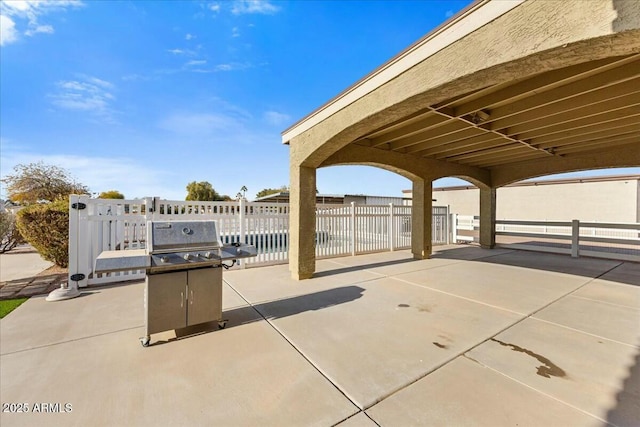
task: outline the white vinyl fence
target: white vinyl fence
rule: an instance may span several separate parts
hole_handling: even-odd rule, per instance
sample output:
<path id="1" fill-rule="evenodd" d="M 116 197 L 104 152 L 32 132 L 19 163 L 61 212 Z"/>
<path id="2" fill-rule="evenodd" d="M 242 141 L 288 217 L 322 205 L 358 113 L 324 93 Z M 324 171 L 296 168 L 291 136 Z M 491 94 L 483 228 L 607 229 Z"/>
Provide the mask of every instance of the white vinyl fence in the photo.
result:
<path id="1" fill-rule="evenodd" d="M 497 246 L 523 250 L 568 254 L 574 257 L 584 256 L 632 261 L 640 262 L 640 223 L 612 223 L 590 222 L 576 220 L 568 221 L 532 221 L 510 220 L 496 220 L 496 242 Z M 479 216 L 452 215 L 453 228 L 452 243 L 463 242 L 478 242 Z"/>
<path id="2" fill-rule="evenodd" d="M 353 202 L 349 205 L 316 205 L 316 257 L 321 258 L 360 254 L 410 248 L 411 242 L 411 207 L 391 204 L 387 205 L 358 205 Z"/>
<path id="3" fill-rule="evenodd" d="M 212 219 L 217 221 L 218 229 L 223 243 L 244 242 L 255 245 L 259 251 L 257 257 L 241 260 L 240 267 L 288 263 L 289 205 L 241 201 L 219 202 L 168 201 L 157 198 L 148 198 L 136 200 L 94 199 L 84 196 L 71 196 L 70 204 L 69 277 L 81 287 L 91 284 L 109 283 L 144 278 L 145 274 L 143 270 L 100 274 L 94 273 L 95 258 L 104 250 L 126 250 L 144 248 L 146 244 L 146 221 L 151 220 L 179 220 Z M 411 207 L 396 205 L 316 205 L 316 257 L 322 258 L 410 248 L 411 242 Z M 449 242 L 448 207 L 434 207 L 433 244 L 445 244 Z"/>
<path id="4" fill-rule="evenodd" d="M 156 198 L 133 200 L 94 199 L 84 196 L 71 196 L 70 203 L 69 246 L 69 280 L 77 282 L 81 287 L 91 284 L 109 283 L 144 278 L 145 271 L 134 271 L 100 274 L 93 273 L 96 257 L 104 250 L 124 250 L 144 248 L 146 244 L 146 224 L 147 220 L 210 219 L 217 220 L 222 243 L 244 242 L 255 245 L 259 256 L 240 261 L 240 267 L 288 263 L 289 225 L 289 205 L 241 201 L 216 202 L 169 201 Z M 351 205 L 316 205 L 316 258 L 325 258 L 411 248 L 411 206 L 395 205 Z M 504 247 L 627 260 L 640 261 L 640 224 L 624 224 L 569 221 L 529 221 L 497 220 L 496 225 L 496 243 Z M 478 241 L 479 217 L 448 214 L 448 207 L 433 207 L 432 228 L 433 245 Z"/>

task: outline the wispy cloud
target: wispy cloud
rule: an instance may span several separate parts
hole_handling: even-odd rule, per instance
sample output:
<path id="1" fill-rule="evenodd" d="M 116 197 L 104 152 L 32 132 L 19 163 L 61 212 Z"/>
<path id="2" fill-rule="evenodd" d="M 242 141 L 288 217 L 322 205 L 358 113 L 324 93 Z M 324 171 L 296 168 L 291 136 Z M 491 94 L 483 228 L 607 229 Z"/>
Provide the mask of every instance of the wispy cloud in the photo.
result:
<path id="1" fill-rule="evenodd" d="M 215 72 L 226 71 L 231 71 L 244 70 L 252 67 L 253 66 L 249 63 L 242 63 L 233 62 L 229 63 L 225 63 L 216 65 L 216 66 L 211 70 Z"/>
<path id="2" fill-rule="evenodd" d="M 78 74 L 76 80 L 63 80 L 56 83 L 57 91 L 49 96 L 53 105 L 66 110 L 89 112 L 93 116 L 105 122 L 111 123 L 115 122 L 114 115 L 114 111 L 111 105 L 115 98 L 112 92 L 115 88 L 113 84 L 109 82 L 95 77 Z"/>
<path id="3" fill-rule="evenodd" d="M 38 33 L 51 34 L 55 33 L 54 32 L 54 28 L 50 25 L 38 25 L 34 28 L 30 29 L 25 32 L 25 35 L 30 36 L 32 36 Z"/>
<path id="4" fill-rule="evenodd" d="M 188 61 L 185 65 L 187 67 L 204 65 L 208 62 L 205 60 L 190 60 L 192 61 Z"/>
<path id="5" fill-rule="evenodd" d="M 42 24 L 40 21 L 42 16 L 52 12 L 64 10 L 70 7 L 80 7 L 84 4 L 79 0 L 12 0 L 0 2 L 0 45 L 4 45 L 12 43 L 18 40 L 20 31 L 17 23 L 21 26 L 26 25 L 26 29 L 22 30 L 26 36 L 31 36 L 42 33 L 45 34 L 50 34 L 54 33 L 54 27 L 49 24 Z"/>
<path id="6" fill-rule="evenodd" d="M 215 13 L 216 13 L 220 12 L 221 8 L 220 4 L 218 3 L 211 3 L 207 6 L 209 10 Z"/>
<path id="7" fill-rule="evenodd" d="M 236 131 L 242 128 L 241 119 L 232 115 L 223 113 L 205 113 L 179 112 L 171 115 L 162 120 L 159 124 L 159 128 L 178 134 L 194 136 L 199 135 L 204 138 L 225 133 L 233 134 Z"/>
<path id="8" fill-rule="evenodd" d="M 3 155 L 1 160 L 3 172 L 10 173 L 16 165 L 40 162 L 61 167 L 68 171 L 79 182 L 89 187 L 90 191 L 98 193 L 110 190 L 118 190 L 130 199 L 138 197 L 155 196 L 176 200 L 184 198 L 185 191 L 167 190 L 173 187 L 172 182 L 180 178 L 179 173 L 173 173 L 165 168 L 152 169 L 147 163 L 136 158 L 127 157 L 87 156 L 64 153 L 48 154 L 34 153 L 26 148 L 14 145 L 8 151 L 3 138 Z M 2 198 L 7 197 L 3 187 Z"/>
<path id="9" fill-rule="evenodd" d="M 196 52 L 192 50 L 186 49 L 174 48 L 176 49 L 169 49 L 166 51 L 174 55 L 181 55 L 192 56 L 196 54 Z"/>
<path id="10" fill-rule="evenodd" d="M 254 65 L 248 62 L 240 63 L 233 62 L 229 63 L 223 63 L 212 66 L 206 66 L 207 62 L 206 60 L 194 60 L 186 62 L 181 68 L 166 69 L 158 70 L 155 73 L 162 74 L 173 74 L 182 72 L 205 73 L 229 72 L 246 70 L 254 67 Z"/>
<path id="11" fill-rule="evenodd" d="M 231 36 L 235 38 L 240 36 L 240 32 L 238 27 L 233 27 L 232 30 L 232 34 Z"/>
<path id="12" fill-rule="evenodd" d="M 133 74 L 128 74 L 121 77 L 122 81 L 148 81 L 157 79 L 157 76 L 141 74 L 137 73 L 131 73 Z"/>
<path id="13" fill-rule="evenodd" d="M 188 33 L 185 36 L 185 40 L 188 40 L 186 41 L 196 38 L 196 36 L 192 34 Z"/>
<path id="14" fill-rule="evenodd" d="M 233 4 L 231 11 L 232 13 L 237 15 L 242 14 L 273 14 L 277 13 L 281 9 L 277 6 L 276 6 L 267 0 L 236 0 Z"/>
<path id="15" fill-rule="evenodd" d="M 211 99 L 206 111 L 190 111 L 186 110 L 176 111 L 166 116 L 158 122 L 158 127 L 164 131 L 169 131 L 172 136 L 184 141 L 195 140 L 208 143 L 220 143 L 226 146 L 240 144 L 241 145 L 263 143 L 274 135 L 267 135 L 265 129 L 256 128 L 256 123 L 252 114 L 239 107 L 220 99 Z"/>
<path id="16" fill-rule="evenodd" d="M 0 15 L 0 46 L 12 43 L 18 39 L 18 33 L 15 27 L 14 21 L 8 17 L 4 15 Z"/>
<path id="17" fill-rule="evenodd" d="M 78 74 L 78 77 L 92 84 L 96 85 L 105 89 L 114 89 L 115 87 L 113 84 L 107 81 L 94 77 L 83 74 Z"/>
<path id="18" fill-rule="evenodd" d="M 264 118 L 266 122 L 272 125 L 277 126 L 281 126 L 289 123 L 292 117 L 286 114 L 274 111 L 268 111 L 264 113 Z"/>

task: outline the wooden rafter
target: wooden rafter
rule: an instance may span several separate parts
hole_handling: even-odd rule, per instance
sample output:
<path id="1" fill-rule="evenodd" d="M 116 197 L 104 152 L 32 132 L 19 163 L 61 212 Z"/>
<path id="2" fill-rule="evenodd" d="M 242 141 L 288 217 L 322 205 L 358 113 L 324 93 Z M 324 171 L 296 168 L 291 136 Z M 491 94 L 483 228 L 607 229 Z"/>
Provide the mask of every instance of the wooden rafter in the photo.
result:
<path id="1" fill-rule="evenodd" d="M 353 143 L 382 150 L 393 151 L 422 158 L 430 158 L 467 165 L 489 168 L 527 160 L 542 159 L 552 156 L 571 156 L 604 149 L 608 147 L 640 142 L 640 53 L 624 57 L 593 61 L 532 76 L 528 78 L 483 88 L 433 105 L 360 138 Z"/>

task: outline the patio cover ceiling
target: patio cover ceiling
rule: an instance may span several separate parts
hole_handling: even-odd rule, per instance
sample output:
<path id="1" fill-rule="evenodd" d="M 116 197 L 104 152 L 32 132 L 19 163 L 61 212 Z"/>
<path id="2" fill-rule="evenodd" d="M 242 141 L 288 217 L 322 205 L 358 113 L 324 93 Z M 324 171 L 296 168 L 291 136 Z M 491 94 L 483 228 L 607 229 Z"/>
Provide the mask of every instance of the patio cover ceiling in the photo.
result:
<path id="1" fill-rule="evenodd" d="M 428 158 L 484 168 L 492 168 L 521 161 L 575 156 L 587 153 L 605 152 L 611 148 L 640 142 L 640 54 L 604 59 L 537 74 L 527 78 L 487 87 L 426 107 L 421 111 L 375 130 L 355 140 L 352 144 L 424 158 Z"/>

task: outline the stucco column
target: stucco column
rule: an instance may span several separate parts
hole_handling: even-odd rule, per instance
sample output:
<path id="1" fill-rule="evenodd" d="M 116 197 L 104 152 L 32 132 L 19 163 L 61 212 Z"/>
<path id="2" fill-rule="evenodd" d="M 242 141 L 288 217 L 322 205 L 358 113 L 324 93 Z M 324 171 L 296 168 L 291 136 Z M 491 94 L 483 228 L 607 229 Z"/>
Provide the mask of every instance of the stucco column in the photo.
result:
<path id="1" fill-rule="evenodd" d="M 496 210 L 496 188 L 480 188 L 480 243 L 481 247 L 491 249 L 495 247 L 495 232 Z"/>
<path id="2" fill-rule="evenodd" d="M 424 259 L 429 258 L 432 252 L 432 181 L 422 179 L 413 180 L 412 191 L 412 227 L 411 242 L 413 257 L 416 259 Z"/>
<path id="3" fill-rule="evenodd" d="M 315 270 L 315 230 L 316 176 L 316 170 L 312 168 L 292 165 L 290 173 L 290 225 L 289 267 L 292 278 L 299 280 L 311 278 Z"/>

